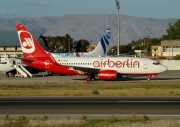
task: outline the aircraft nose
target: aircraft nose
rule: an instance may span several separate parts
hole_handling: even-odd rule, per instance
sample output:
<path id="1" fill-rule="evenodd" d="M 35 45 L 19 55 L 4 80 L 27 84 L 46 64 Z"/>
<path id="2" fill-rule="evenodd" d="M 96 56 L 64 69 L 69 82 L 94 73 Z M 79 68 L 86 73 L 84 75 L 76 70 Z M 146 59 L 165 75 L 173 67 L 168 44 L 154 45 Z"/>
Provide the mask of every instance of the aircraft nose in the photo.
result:
<path id="1" fill-rule="evenodd" d="M 169 70 L 167 69 L 169 68 L 163 65 L 161 65 L 161 68 L 162 72 Z"/>

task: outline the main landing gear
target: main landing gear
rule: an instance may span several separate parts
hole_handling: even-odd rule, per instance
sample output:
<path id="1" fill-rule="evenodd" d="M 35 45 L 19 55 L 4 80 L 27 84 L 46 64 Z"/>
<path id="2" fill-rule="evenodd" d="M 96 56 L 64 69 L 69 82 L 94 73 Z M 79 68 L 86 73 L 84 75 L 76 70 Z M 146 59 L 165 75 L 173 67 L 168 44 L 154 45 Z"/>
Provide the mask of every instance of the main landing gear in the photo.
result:
<path id="1" fill-rule="evenodd" d="M 86 78 L 86 81 L 94 81 L 95 80 L 95 76 L 93 75 L 89 76 Z"/>

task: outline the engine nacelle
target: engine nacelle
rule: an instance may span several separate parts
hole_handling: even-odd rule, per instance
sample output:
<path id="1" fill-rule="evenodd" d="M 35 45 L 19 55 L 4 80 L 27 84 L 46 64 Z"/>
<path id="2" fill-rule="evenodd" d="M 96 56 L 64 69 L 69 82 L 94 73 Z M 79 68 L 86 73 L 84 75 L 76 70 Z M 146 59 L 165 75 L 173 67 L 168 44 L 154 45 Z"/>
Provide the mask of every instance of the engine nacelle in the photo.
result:
<path id="1" fill-rule="evenodd" d="M 117 79 L 117 72 L 114 70 L 103 70 L 98 73 L 98 78 L 101 80 L 113 80 Z"/>

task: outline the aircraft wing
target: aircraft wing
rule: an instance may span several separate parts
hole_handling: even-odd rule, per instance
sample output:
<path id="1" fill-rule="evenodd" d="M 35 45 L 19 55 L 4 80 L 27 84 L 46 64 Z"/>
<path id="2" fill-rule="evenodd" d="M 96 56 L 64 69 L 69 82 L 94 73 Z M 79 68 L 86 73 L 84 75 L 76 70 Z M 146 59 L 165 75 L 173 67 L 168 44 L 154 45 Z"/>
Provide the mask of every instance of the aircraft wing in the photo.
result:
<path id="1" fill-rule="evenodd" d="M 89 73 L 97 74 L 101 69 L 95 68 L 79 67 L 69 66 L 66 67 L 69 67 L 71 69 L 84 72 Z"/>

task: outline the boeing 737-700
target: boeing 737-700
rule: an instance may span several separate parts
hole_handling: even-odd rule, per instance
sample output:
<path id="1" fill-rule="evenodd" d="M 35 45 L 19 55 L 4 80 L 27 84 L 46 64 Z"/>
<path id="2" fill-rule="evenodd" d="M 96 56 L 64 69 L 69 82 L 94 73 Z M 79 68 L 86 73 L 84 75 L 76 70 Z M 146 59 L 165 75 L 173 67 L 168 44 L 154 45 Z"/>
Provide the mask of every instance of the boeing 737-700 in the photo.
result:
<path id="1" fill-rule="evenodd" d="M 17 24 L 16 27 L 19 38 L 23 53 L 24 57 L 22 60 L 22 63 L 42 70 L 60 74 L 77 75 L 85 75 L 87 76 L 86 81 L 95 80 L 95 76 L 96 76 L 101 80 L 115 80 L 118 78 L 122 77 L 123 75 L 134 76 L 146 76 L 149 78 L 157 76 L 157 74 L 161 73 L 167 70 L 167 68 L 156 61 L 151 59 L 144 58 L 122 57 L 58 57 L 54 56 L 54 57 L 48 52 L 44 51 L 43 49 L 27 30 L 22 24 Z"/>

